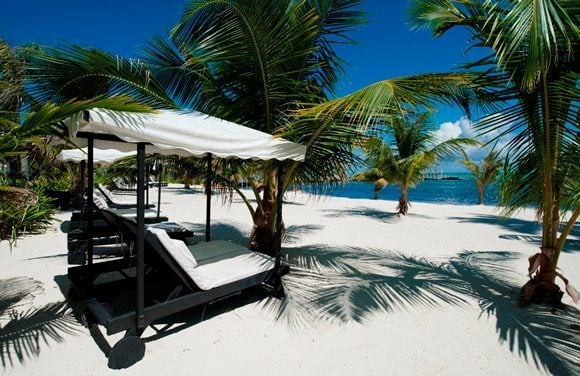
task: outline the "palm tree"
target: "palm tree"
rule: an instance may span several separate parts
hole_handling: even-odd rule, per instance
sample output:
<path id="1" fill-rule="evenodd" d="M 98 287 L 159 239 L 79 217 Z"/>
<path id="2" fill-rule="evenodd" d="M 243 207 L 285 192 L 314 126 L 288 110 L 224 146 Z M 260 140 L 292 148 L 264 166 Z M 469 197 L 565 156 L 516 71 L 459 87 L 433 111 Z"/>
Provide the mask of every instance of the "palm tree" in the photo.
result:
<path id="1" fill-rule="evenodd" d="M 104 93 L 111 94 L 125 93 L 152 107 L 181 107 L 197 110 L 273 134 L 282 135 L 292 140 L 311 144 L 306 163 L 283 166 L 286 178 L 282 183 L 286 188 L 300 176 L 310 182 L 346 179 L 347 164 L 356 161 L 350 142 L 357 132 L 339 132 L 332 126 L 320 130 L 316 121 L 301 121 L 300 126 L 309 128 L 307 132 L 293 133 L 282 132 L 282 128 L 294 119 L 293 111 L 309 103 L 319 103 L 326 100 L 342 71 L 342 62 L 334 50 L 336 43 L 350 43 L 347 33 L 358 24 L 363 22 L 362 13 L 356 10 L 361 0 L 316 0 L 299 2 L 286 0 L 272 2 L 243 0 L 227 1 L 190 1 L 182 19 L 175 27 L 169 40 L 156 39 L 146 48 L 143 60 L 139 61 L 117 58 L 101 51 L 69 47 L 59 50 L 55 49 L 37 59 L 34 79 L 37 98 L 42 101 L 51 98 L 85 98 Z M 252 248 L 272 252 L 272 242 L 281 232 L 275 226 L 277 214 L 276 193 L 280 165 L 272 162 L 245 162 L 233 164 L 250 184 L 257 204 L 253 206 L 248 198 L 242 196 L 254 220 Z M 316 147 L 314 140 L 323 138 L 324 145 Z"/>
<path id="2" fill-rule="evenodd" d="M 388 181 L 383 177 L 383 173 L 377 168 L 371 168 L 370 170 L 364 171 L 357 174 L 350 179 L 354 181 L 364 182 L 368 182 L 373 183 L 373 199 L 378 200 L 378 195 L 382 189 L 388 185 Z"/>
<path id="3" fill-rule="evenodd" d="M 438 37 L 456 26 L 466 27 L 472 32 L 475 47 L 482 47 L 491 55 L 468 66 L 482 70 L 477 85 L 494 92 L 500 110 L 479 120 L 479 129 L 485 132 L 498 131 L 501 136 L 510 138 L 508 164 L 500 187 L 501 202 L 509 213 L 530 204 L 537 205 L 542 221 L 542 241 L 540 252 L 530 258 L 529 274 L 530 280 L 522 290 L 522 303 L 537 302 L 558 303 L 562 294 L 556 283 L 558 260 L 568 235 L 580 215 L 579 168 L 574 156 L 580 155 L 578 102 L 579 94 L 577 63 L 580 37 L 578 22 L 580 9 L 574 0 L 523 0 L 519 1 L 449 0 L 415 0 L 411 13 L 415 26 L 429 28 Z M 567 211 L 571 213 L 559 236 L 560 220 Z M 567 291 L 573 292 L 564 278 Z"/>
<path id="4" fill-rule="evenodd" d="M 24 84 L 24 62 L 17 50 L 8 45 L 5 41 L 0 38 L 0 118 L 10 122 L 14 124 L 18 124 L 20 117 L 20 109 L 23 103 L 25 95 Z M 0 124 L 0 161 L 6 161 L 13 166 L 16 159 L 23 151 L 21 147 L 23 144 L 17 135 L 18 129 L 8 123 Z"/>
<path id="5" fill-rule="evenodd" d="M 464 153 L 465 159 L 461 161 L 469 170 L 473 175 L 478 191 L 478 205 L 481 205 L 483 202 L 486 186 L 491 183 L 496 181 L 498 177 L 500 169 L 503 164 L 503 159 L 497 151 L 496 152 L 493 147 L 488 154 L 481 160 L 477 163 L 473 161 Z"/>
<path id="6" fill-rule="evenodd" d="M 149 47 L 149 58 L 145 59 L 176 101 L 219 117 L 240 123 L 270 134 L 281 133 L 281 128 L 292 120 L 291 113 L 304 103 L 322 103 L 332 91 L 342 70 L 341 62 L 335 51 L 336 44 L 350 42 L 346 34 L 363 21 L 362 13 L 356 10 L 361 0 L 316 0 L 299 2 L 292 0 L 270 2 L 197 0 L 189 2 L 181 20 L 174 28 L 169 43 L 157 41 Z M 273 245 L 283 229 L 276 228 L 278 176 L 281 172 L 278 164 L 270 162 L 229 164 L 249 182 L 256 202 L 254 207 L 242 191 L 237 190 L 251 213 L 254 224 L 249 246 L 255 250 L 267 253 L 273 252 Z M 336 180 L 335 171 L 345 170 L 344 164 L 354 159 L 346 142 L 336 137 L 325 145 L 336 155 L 336 160 L 322 161 L 313 148 L 304 165 L 284 168 L 287 176 L 283 185 L 287 188 L 295 179 L 296 174 L 306 174 L 315 169 L 316 180 Z M 286 133 L 285 137 L 295 141 L 305 141 L 301 138 Z M 191 67 L 186 73 L 181 70 L 183 66 Z M 315 160 L 319 165 L 313 166 Z"/>
<path id="7" fill-rule="evenodd" d="M 254 1 L 250 0 L 190 0 L 187 5 L 184 16 L 174 29 L 169 40 L 155 39 L 145 50 L 142 60 L 120 58 L 102 51 L 72 46 L 51 50 L 35 59 L 36 70 L 32 74 L 36 97 L 41 103 L 56 98 L 63 100 L 124 93 L 135 100 L 153 107 L 194 109 L 305 144 L 308 149 L 305 163 L 289 162 L 282 166 L 271 162 L 238 162 L 231 164 L 251 185 L 256 205 L 238 189 L 254 221 L 251 245 L 253 249 L 271 252 L 273 240 L 280 238 L 282 229 L 276 226 L 278 213 L 276 192 L 280 167 L 285 171 L 281 191 L 297 183 L 334 183 L 347 181 L 351 165 L 361 162 L 353 150 L 369 123 L 364 119 L 351 117 L 353 107 L 328 99 L 343 71 L 342 62 L 335 49 L 335 45 L 351 42 L 348 32 L 364 21 L 362 13 L 357 10 L 361 0 Z M 383 119 L 413 104 L 420 106 L 430 104 L 432 95 L 448 95 L 452 84 L 466 84 L 466 74 L 426 75 L 384 81 L 370 89 L 380 99 L 376 103 Z"/>
<path id="8" fill-rule="evenodd" d="M 401 193 L 397 207 L 399 214 L 406 215 L 409 208 L 408 189 L 423 179 L 425 171 L 436 163 L 441 158 L 450 156 L 457 152 L 463 151 L 462 145 L 474 145 L 476 141 L 465 138 L 456 138 L 440 142 L 436 138 L 433 133 L 434 129 L 430 119 L 432 113 L 428 111 L 418 115 L 393 118 L 390 126 L 386 128 L 388 142 L 376 137 L 369 139 L 365 148 L 367 156 L 366 162 L 370 168 L 379 170 L 384 178 L 389 181 L 400 183 Z"/>

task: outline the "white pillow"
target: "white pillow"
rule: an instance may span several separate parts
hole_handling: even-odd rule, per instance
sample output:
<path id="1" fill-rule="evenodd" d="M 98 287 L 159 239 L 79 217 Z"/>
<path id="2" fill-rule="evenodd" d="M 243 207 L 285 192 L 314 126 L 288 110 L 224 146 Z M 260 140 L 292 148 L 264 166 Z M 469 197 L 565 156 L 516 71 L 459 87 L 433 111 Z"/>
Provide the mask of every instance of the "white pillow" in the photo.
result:
<path id="1" fill-rule="evenodd" d="M 98 208 L 102 210 L 104 209 L 108 209 L 109 207 L 104 198 L 99 194 L 95 191 L 93 194 L 93 201 Z"/>
<path id="2" fill-rule="evenodd" d="M 182 268 L 186 273 L 190 273 L 197 265 L 197 262 L 192 254 L 187 247 L 184 242 L 176 239 L 171 239 L 165 230 L 151 227 L 147 230 L 155 235 L 162 245 L 167 251 Z"/>

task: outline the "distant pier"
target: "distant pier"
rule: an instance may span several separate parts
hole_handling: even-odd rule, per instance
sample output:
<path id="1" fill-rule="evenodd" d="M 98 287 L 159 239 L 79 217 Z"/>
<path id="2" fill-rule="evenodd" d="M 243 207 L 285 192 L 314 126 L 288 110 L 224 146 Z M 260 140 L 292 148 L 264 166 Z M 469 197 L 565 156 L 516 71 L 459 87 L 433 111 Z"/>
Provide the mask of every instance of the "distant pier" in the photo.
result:
<path id="1" fill-rule="evenodd" d="M 449 174 L 440 172 L 429 172 L 424 175 L 424 180 L 463 180 L 460 177 L 453 174 Z"/>

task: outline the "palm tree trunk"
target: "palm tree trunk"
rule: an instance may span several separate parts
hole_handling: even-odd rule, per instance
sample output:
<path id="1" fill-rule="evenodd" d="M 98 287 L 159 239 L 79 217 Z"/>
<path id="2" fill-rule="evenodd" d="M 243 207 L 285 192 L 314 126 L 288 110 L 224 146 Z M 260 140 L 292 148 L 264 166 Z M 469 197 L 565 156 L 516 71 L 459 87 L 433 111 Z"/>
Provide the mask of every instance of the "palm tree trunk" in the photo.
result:
<path id="1" fill-rule="evenodd" d="M 274 210 L 276 203 L 275 189 L 272 189 L 271 185 L 266 183 L 264 188 L 262 200 L 262 210 L 255 210 L 253 217 L 253 226 L 250 238 L 249 248 L 254 251 L 266 254 L 271 256 L 275 256 L 275 243 L 278 238 L 279 232 L 284 232 L 284 227 L 283 223 L 280 229 L 276 229 L 276 226 L 273 226 L 271 221 L 275 221 L 275 217 L 272 216 L 272 210 Z"/>
<path id="2" fill-rule="evenodd" d="M 542 98 L 544 110 L 543 116 L 545 141 L 543 166 L 544 168 L 544 195 L 543 218 L 542 253 L 549 258 L 550 264 L 547 270 L 540 270 L 539 280 L 554 284 L 556 275 L 555 274 L 556 266 L 553 262 L 555 254 L 557 239 L 557 233 L 558 209 L 553 190 L 553 179 L 554 169 L 552 155 L 552 135 L 548 97 L 548 93 L 546 71 L 544 70 L 542 77 L 542 85 L 543 93 Z"/>
<path id="3" fill-rule="evenodd" d="M 482 184 L 478 184 L 478 205 L 482 205 L 483 203 L 484 196 L 485 192 L 485 185 Z"/>
<path id="4" fill-rule="evenodd" d="M 408 211 L 409 207 L 409 202 L 407 198 L 407 196 L 408 190 L 406 186 L 402 186 L 402 191 L 401 195 L 399 199 L 399 203 L 397 207 L 398 211 L 399 214 L 406 215 Z"/>
<path id="5" fill-rule="evenodd" d="M 553 187 L 553 177 L 556 170 L 552 153 L 552 134 L 548 94 L 546 71 L 543 71 L 541 84 L 543 89 L 542 98 L 543 103 L 544 141 L 543 160 L 540 154 L 538 163 L 542 164 L 543 172 L 543 191 L 542 240 L 541 253 L 534 263 L 539 263 L 536 274 L 522 287 L 520 304 L 525 305 L 530 302 L 549 304 L 555 306 L 560 306 L 563 293 L 555 282 L 558 256 L 557 248 L 558 244 L 559 210 L 559 201 Z M 534 269 L 534 264 L 529 266 Z"/>

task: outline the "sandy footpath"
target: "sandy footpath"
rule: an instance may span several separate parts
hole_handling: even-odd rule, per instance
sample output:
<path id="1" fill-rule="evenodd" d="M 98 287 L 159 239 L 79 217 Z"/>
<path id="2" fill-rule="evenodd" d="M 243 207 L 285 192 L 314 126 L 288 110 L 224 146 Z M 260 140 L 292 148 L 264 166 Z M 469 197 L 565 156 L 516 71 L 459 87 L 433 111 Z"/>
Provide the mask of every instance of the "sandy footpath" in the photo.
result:
<path id="1" fill-rule="evenodd" d="M 576 306 L 559 313 L 542 307 L 517 308 L 518 289 L 526 281 L 527 257 L 537 250 L 541 230 L 531 210 L 505 220 L 494 207 L 413 203 L 407 218 L 394 215 L 396 202 L 309 196 L 289 193 L 283 213 L 288 235 L 283 246 L 293 272 L 284 278 L 287 300 L 259 299 L 250 295 L 209 306 L 205 313 L 195 309 L 171 320 L 170 334 L 160 335 L 148 327 L 143 336 L 147 343 L 145 358 L 126 370 L 117 371 L 107 368 L 106 345 L 71 315 L 65 325 L 55 328 L 60 339 L 35 337 L 23 349 L 33 349 L 18 359 L 13 348 L 0 347 L 4 375 L 14 375 L 390 375 L 580 375 L 580 316 Z M 0 243 L 0 286 L 7 291 L 24 287 L 8 284 L 28 276 L 28 293 L 15 308 L 23 314 L 66 299 L 62 291 L 67 286 L 66 236 L 56 221 L 46 234 L 25 236 L 10 253 L 7 242 Z M 212 211 L 214 237 L 246 243 L 251 227 L 250 214 L 238 198 L 226 205 L 216 196 Z M 170 186 L 163 191 L 162 210 L 171 220 L 192 222 L 203 229 L 205 196 L 199 191 Z M 577 225 L 560 260 L 561 271 L 579 289 L 580 285 L 580 232 Z M 4 327 L 14 320 L 9 311 L 1 313 L 0 324 Z M 104 337 L 111 347 L 122 335 Z M 58 213 L 57 219 L 67 220 L 71 213 Z M 573 304 L 566 296 L 563 302 Z"/>

